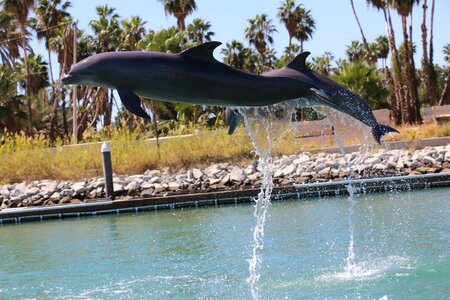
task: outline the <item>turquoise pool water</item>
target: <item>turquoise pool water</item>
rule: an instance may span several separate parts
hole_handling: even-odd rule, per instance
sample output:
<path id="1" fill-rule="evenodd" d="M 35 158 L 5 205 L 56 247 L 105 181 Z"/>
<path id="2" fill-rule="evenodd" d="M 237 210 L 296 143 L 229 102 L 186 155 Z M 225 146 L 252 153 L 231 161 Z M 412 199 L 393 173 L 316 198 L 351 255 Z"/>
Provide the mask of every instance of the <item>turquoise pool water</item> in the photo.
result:
<path id="1" fill-rule="evenodd" d="M 251 295 L 248 283 L 248 260 L 251 256 L 251 236 L 255 221 L 252 205 L 229 206 L 104 216 L 58 221 L 0 226 L 0 299 L 250 299 Z M 355 271 L 350 275 L 346 270 L 347 247 L 349 243 L 348 202 L 346 197 L 326 198 L 303 201 L 274 202 L 269 209 L 264 240 L 264 248 L 261 252 L 262 264 L 258 285 L 262 299 L 381 299 L 448 299 L 450 292 L 450 249 L 450 192 L 448 188 L 431 190 L 355 196 L 356 204 L 354 213 Z"/>

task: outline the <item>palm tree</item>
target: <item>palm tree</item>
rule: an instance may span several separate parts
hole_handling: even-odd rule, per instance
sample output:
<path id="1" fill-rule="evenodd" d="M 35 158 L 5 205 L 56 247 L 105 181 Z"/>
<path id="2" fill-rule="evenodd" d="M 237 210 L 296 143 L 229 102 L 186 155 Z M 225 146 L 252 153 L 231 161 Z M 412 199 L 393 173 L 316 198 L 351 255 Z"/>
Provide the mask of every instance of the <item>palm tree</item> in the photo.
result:
<path id="1" fill-rule="evenodd" d="M 389 45 L 388 38 L 385 36 L 380 36 L 376 38 L 375 43 L 375 54 L 376 58 L 381 59 L 382 59 L 382 65 L 384 69 L 386 66 L 386 60 L 389 54 Z"/>
<path id="2" fill-rule="evenodd" d="M 375 65 L 366 63 L 365 61 L 360 60 L 353 63 L 344 62 L 332 77 L 335 80 L 368 102 L 372 109 L 387 108 L 388 106 L 386 99 L 389 93 L 387 89 L 382 86 L 382 78 L 378 73 Z"/>
<path id="3" fill-rule="evenodd" d="M 315 22 L 311 15 L 311 11 L 301 7 L 298 9 L 297 24 L 297 28 L 295 36 L 300 42 L 300 52 L 303 52 L 303 46 L 304 42 L 309 40 L 312 36 L 313 33 L 315 29 Z"/>
<path id="4" fill-rule="evenodd" d="M 115 13 L 115 9 L 106 5 L 96 7 L 98 19 L 90 22 L 89 24 L 94 33 L 93 48 L 96 53 L 104 52 L 115 51 L 120 47 L 120 38 L 122 35 L 122 31 L 119 22 L 119 15 Z M 105 88 L 99 88 L 95 98 L 97 108 L 103 116 L 103 126 L 111 126 L 113 102 L 113 94 L 108 92 L 110 91 Z"/>
<path id="5" fill-rule="evenodd" d="M 138 49 L 138 44 L 146 34 L 145 24 L 148 23 L 144 21 L 138 16 L 132 16 L 130 20 L 122 20 L 122 28 L 121 37 L 121 49 L 129 51 Z"/>
<path id="6" fill-rule="evenodd" d="M 23 58 L 25 65 L 24 73 L 25 81 L 25 93 L 27 100 L 28 126 L 28 133 L 31 134 L 33 130 L 32 125 L 32 105 L 30 97 L 30 91 L 28 82 L 29 72 L 27 57 L 28 57 L 27 49 L 28 47 L 26 37 L 26 28 L 28 19 L 28 15 L 30 10 L 34 5 L 34 0 L 2 0 L 1 4 L 4 10 L 9 13 L 14 17 L 18 24 L 20 29 L 22 44 L 23 54 Z"/>
<path id="7" fill-rule="evenodd" d="M 361 60 L 364 58 L 365 54 L 362 44 L 359 41 L 355 40 L 351 42 L 351 44 L 346 47 L 346 51 L 345 52 L 349 61 L 350 63 Z"/>
<path id="8" fill-rule="evenodd" d="M 405 94 L 405 90 L 403 82 L 402 66 L 398 55 L 395 38 L 395 34 L 390 13 L 390 2 L 385 0 L 366 0 L 367 4 L 370 5 L 383 12 L 385 22 L 385 26 L 387 34 L 391 56 L 392 76 L 395 97 L 392 97 L 391 101 L 393 112 L 394 120 L 396 124 L 401 124 L 403 120 L 402 115 L 402 107 L 405 106 L 407 99 Z"/>
<path id="9" fill-rule="evenodd" d="M 313 58 L 312 69 L 326 76 L 330 76 L 331 74 L 331 64 L 334 59 L 334 57 L 332 53 L 328 51 L 321 56 L 318 56 Z"/>
<path id="10" fill-rule="evenodd" d="M 260 54 L 264 62 L 266 59 L 265 55 L 267 50 L 267 44 L 273 44 L 273 39 L 272 34 L 277 31 L 274 25 L 271 24 L 272 20 L 268 18 L 266 14 L 258 15 L 254 18 L 248 20 L 249 26 L 245 30 L 245 37 L 251 45 L 254 45 L 256 49 Z"/>
<path id="11" fill-rule="evenodd" d="M 278 9 L 278 13 L 277 15 L 282 23 L 284 24 L 288 32 L 289 36 L 289 48 L 292 44 L 292 40 L 294 37 L 297 30 L 297 23 L 298 25 L 297 18 L 298 20 L 297 12 L 295 4 L 295 0 L 286 0 Z"/>
<path id="12" fill-rule="evenodd" d="M 355 18 L 362 37 L 362 40 L 364 48 L 365 49 L 368 60 L 371 63 L 376 63 L 376 59 L 370 48 L 365 36 L 364 32 L 361 25 L 354 6 L 353 0 L 350 0 L 350 2 L 353 14 Z"/>
<path id="13" fill-rule="evenodd" d="M 405 122 L 411 124 L 421 122 L 420 107 L 420 103 L 418 97 L 417 81 L 413 64 L 413 49 L 409 46 L 413 44 L 408 36 L 407 25 L 407 17 L 411 15 L 415 4 L 419 2 L 418 0 L 392 0 L 394 7 L 401 18 L 403 37 L 403 50 L 402 57 L 405 70 L 405 81 L 407 89 L 407 95 L 409 99 L 405 103 L 406 105 L 402 107 L 402 114 Z"/>
<path id="14" fill-rule="evenodd" d="M 439 105 L 449 105 L 450 103 L 450 67 L 449 67 L 447 72 L 448 72 L 446 81 L 443 90 L 439 103 Z M 450 44 L 446 44 L 443 49 L 444 56 L 444 60 L 448 63 L 450 64 Z"/>
<path id="15" fill-rule="evenodd" d="M 70 15 L 67 11 L 67 9 L 72 6 L 70 1 L 54 0 L 39 0 L 35 8 L 35 12 L 37 19 L 33 20 L 33 27 L 36 31 L 38 40 L 45 39 L 45 46 L 48 52 L 48 57 L 50 72 L 51 81 L 53 86 L 53 77 L 51 55 L 52 50 L 49 43 L 50 39 L 56 36 L 57 32 L 57 27 L 61 25 Z"/>
<path id="16" fill-rule="evenodd" d="M 17 30 L 17 25 L 14 21 L 14 17 L 8 13 L 3 10 L 0 13 L 0 58 L 2 61 L 2 63 L 13 69 L 15 68 L 15 61 L 21 56 L 19 51 L 21 35 Z"/>
<path id="17" fill-rule="evenodd" d="M 236 40 L 232 40 L 230 43 L 226 43 L 226 48 L 222 49 L 220 53 L 224 56 L 223 58 L 223 62 L 237 69 L 244 70 L 245 58 L 243 50 L 244 50 L 244 45 Z"/>
<path id="18" fill-rule="evenodd" d="M 431 64 L 429 58 L 428 54 L 427 35 L 427 25 L 426 21 L 427 11 L 427 0 L 424 0 L 423 5 L 423 17 L 421 27 L 422 34 L 421 36 L 422 40 L 422 44 L 423 54 L 421 63 L 422 67 L 421 73 L 425 91 L 425 95 L 424 104 L 432 105 L 433 101 L 436 97 L 437 83 L 437 76 L 436 71 L 433 64 Z M 430 36 L 430 50 L 431 52 L 432 42 Z"/>
<path id="19" fill-rule="evenodd" d="M 196 10 L 197 6 L 194 0 L 157 0 L 164 5 L 164 10 L 167 15 L 174 15 L 177 19 L 177 25 L 179 30 L 182 31 L 186 30 L 185 20 L 187 16 Z"/>
<path id="20" fill-rule="evenodd" d="M 187 29 L 188 35 L 190 39 L 193 43 L 200 44 L 201 44 L 207 41 L 211 41 L 212 36 L 216 34 L 215 33 L 211 31 L 210 32 L 211 25 L 209 21 L 205 21 L 204 19 L 197 18 L 193 20 L 192 24 L 188 25 Z"/>
<path id="21" fill-rule="evenodd" d="M 0 128 L 6 128 L 10 132 L 16 132 L 22 130 L 22 125 L 26 123 L 27 117 L 26 113 L 22 110 L 25 105 L 23 100 L 23 96 L 17 94 L 17 84 L 18 82 L 17 73 L 7 66 L 2 64 L 0 67 Z"/>

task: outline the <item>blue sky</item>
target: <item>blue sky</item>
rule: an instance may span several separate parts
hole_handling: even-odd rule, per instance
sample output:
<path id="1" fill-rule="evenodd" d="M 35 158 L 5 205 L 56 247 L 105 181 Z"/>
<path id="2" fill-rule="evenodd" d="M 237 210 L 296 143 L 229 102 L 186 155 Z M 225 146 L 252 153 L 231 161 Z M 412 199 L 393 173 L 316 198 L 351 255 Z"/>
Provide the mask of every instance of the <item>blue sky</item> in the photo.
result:
<path id="1" fill-rule="evenodd" d="M 277 9 L 282 1 L 272 0 L 229 0 L 225 1 L 209 0 L 196 0 L 198 8 L 187 20 L 187 25 L 194 18 L 202 18 L 211 22 L 213 30 L 216 34 L 213 39 L 226 43 L 234 39 L 244 41 L 244 29 L 247 25 L 247 20 L 258 14 L 266 13 L 272 20 L 278 31 L 274 36 L 274 42 L 273 46 L 280 56 L 288 42 L 288 35 L 286 30 L 276 17 Z M 331 51 L 336 58 L 345 58 L 345 47 L 353 40 L 361 38 L 357 25 L 352 13 L 349 0 L 297 0 L 297 3 L 302 3 L 306 8 L 311 10 L 313 17 L 316 21 L 316 30 L 311 41 L 306 42 L 305 49 L 312 52 L 312 56 L 320 55 L 327 51 Z M 79 28 L 84 29 L 88 28 L 89 21 L 96 18 L 95 7 L 105 4 L 116 8 L 116 12 L 123 18 L 128 18 L 133 15 L 137 15 L 147 21 L 147 27 L 156 30 L 176 25 L 176 19 L 172 16 L 165 16 L 162 4 L 156 0 L 112 0 L 108 1 L 82 0 L 72 0 L 73 5 L 69 12 L 79 21 Z M 442 50 L 443 46 L 450 41 L 450 18 L 448 14 L 450 10 L 450 0 L 436 0 L 434 34 L 435 56 L 435 63 L 444 65 Z M 385 34 L 384 19 L 382 13 L 366 5 L 366 0 L 354 0 L 357 12 L 368 40 L 373 41 L 377 36 Z M 421 54 L 420 25 L 422 18 L 422 11 L 421 6 L 416 6 L 413 17 L 414 23 L 414 34 L 413 39 L 417 46 L 416 63 L 419 66 Z M 401 24 L 395 12 L 393 12 L 397 44 L 402 40 Z M 220 59 L 220 51 L 216 50 L 215 56 Z M 39 52 L 45 53 L 41 44 Z"/>

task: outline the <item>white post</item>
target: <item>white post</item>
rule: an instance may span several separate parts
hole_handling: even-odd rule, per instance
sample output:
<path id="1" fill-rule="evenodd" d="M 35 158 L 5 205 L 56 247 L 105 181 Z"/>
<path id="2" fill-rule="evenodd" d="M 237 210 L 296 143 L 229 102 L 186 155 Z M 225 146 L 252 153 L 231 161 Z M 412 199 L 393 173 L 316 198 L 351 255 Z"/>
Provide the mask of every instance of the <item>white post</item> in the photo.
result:
<path id="1" fill-rule="evenodd" d="M 72 97 L 73 103 L 73 143 L 76 144 L 78 143 L 78 134 L 77 113 L 77 86 L 73 85 Z M 73 63 L 74 65 L 77 61 L 77 42 L 76 44 L 77 36 L 77 29 L 76 25 L 74 25 L 73 32 Z"/>

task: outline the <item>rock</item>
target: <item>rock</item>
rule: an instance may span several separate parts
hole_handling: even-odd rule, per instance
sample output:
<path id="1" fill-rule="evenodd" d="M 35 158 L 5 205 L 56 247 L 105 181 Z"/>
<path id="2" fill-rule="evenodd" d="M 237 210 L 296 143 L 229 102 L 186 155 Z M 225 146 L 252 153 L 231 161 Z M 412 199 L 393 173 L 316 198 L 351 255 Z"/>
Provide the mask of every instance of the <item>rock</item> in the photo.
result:
<path id="1" fill-rule="evenodd" d="M 434 159 L 430 156 L 426 155 L 428 156 L 425 156 L 422 158 L 422 162 L 426 164 L 433 164 L 435 163 L 435 159 Z"/>
<path id="2" fill-rule="evenodd" d="M 319 171 L 318 172 L 317 174 L 321 177 L 327 177 L 329 174 L 331 169 L 330 167 L 326 167 Z"/>
<path id="3" fill-rule="evenodd" d="M 192 169 L 192 175 L 194 179 L 198 179 L 197 180 L 201 178 L 203 174 L 201 170 L 197 169 Z"/>
<path id="4" fill-rule="evenodd" d="M 221 179 L 220 184 L 222 185 L 226 185 L 230 180 L 230 176 L 231 175 L 227 174 Z"/>
<path id="5" fill-rule="evenodd" d="M 165 189 L 162 184 L 155 184 L 154 189 L 154 193 L 159 193 L 165 190 Z"/>
<path id="6" fill-rule="evenodd" d="M 124 185 L 117 183 L 113 183 L 113 189 L 114 193 L 121 193 L 125 192 L 125 190 Z"/>
<path id="7" fill-rule="evenodd" d="M 175 182 L 170 182 L 168 185 L 169 190 L 171 191 L 175 191 L 180 190 L 181 185 L 179 183 Z"/>
<path id="8" fill-rule="evenodd" d="M 386 165 L 382 164 L 383 163 L 379 163 L 375 165 L 371 168 L 375 170 L 382 171 L 386 169 Z"/>
<path id="9" fill-rule="evenodd" d="M 61 194 L 57 192 L 53 193 L 50 197 L 50 200 L 55 201 L 59 201 L 61 197 Z"/>
<path id="10" fill-rule="evenodd" d="M 78 199 L 74 198 L 70 200 L 70 203 L 73 204 L 83 204 L 84 202 Z"/>
<path id="11" fill-rule="evenodd" d="M 154 194 L 154 189 L 152 188 L 148 189 L 146 189 L 142 190 L 140 196 L 143 197 L 148 197 L 152 196 L 153 192 Z"/>
<path id="12" fill-rule="evenodd" d="M 444 169 L 439 173 L 450 173 L 450 168 L 446 168 Z"/>
<path id="13" fill-rule="evenodd" d="M 129 183 L 125 188 L 125 190 L 129 191 L 128 192 L 128 196 L 129 195 L 137 191 L 139 191 L 140 187 L 140 185 L 137 181 L 133 181 Z"/>
<path id="14" fill-rule="evenodd" d="M 74 192 L 74 193 L 80 195 L 78 194 L 85 193 L 86 191 L 86 182 L 82 181 L 80 182 L 78 182 L 72 185 L 71 188 Z"/>
<path id="15" fill-rule="evenodd" d="M 420 173 L 423 174 L 427 173 L 429 169 L 428 167 L 418 167 L 415 171 Z"/>
<path id="16" fill-rule="evenodd" d="M 449 151 L 445 153 L 444 158 L 445 161 L 450 162 L 450 151 Z"/>
<path id="17" fill-rule="evenodd" d="M 64 198 L 60 199 L 58 203 L 61 204 L 71 203 L 71 199 L 73 198 L 70 197 L 62 197 Z"/>
<path id="18" fill-rule="evenodd" d="M 301 156 L 293 161 L 293 164 L 299 165 L 297 164 L 303 164 L 310 161 L 310 157 L 309 156 L 304 154 L 304 155 Z"/>
<path id="19" fill-rule="evenodd" d="M 293 174 L 296 170 L 296 166 L 293 164 L 291 164 L 289 165 L 282 170 L 283 175 L 286 176 Z"/>
<path id="20" fill-rule="evenodd" d="M 371 157 L 367 158 L 364 162 L 366 164 L 371 165 L 375 165 L 379 163 L 381 163 L 381 159 L 378 157 Z"/>

